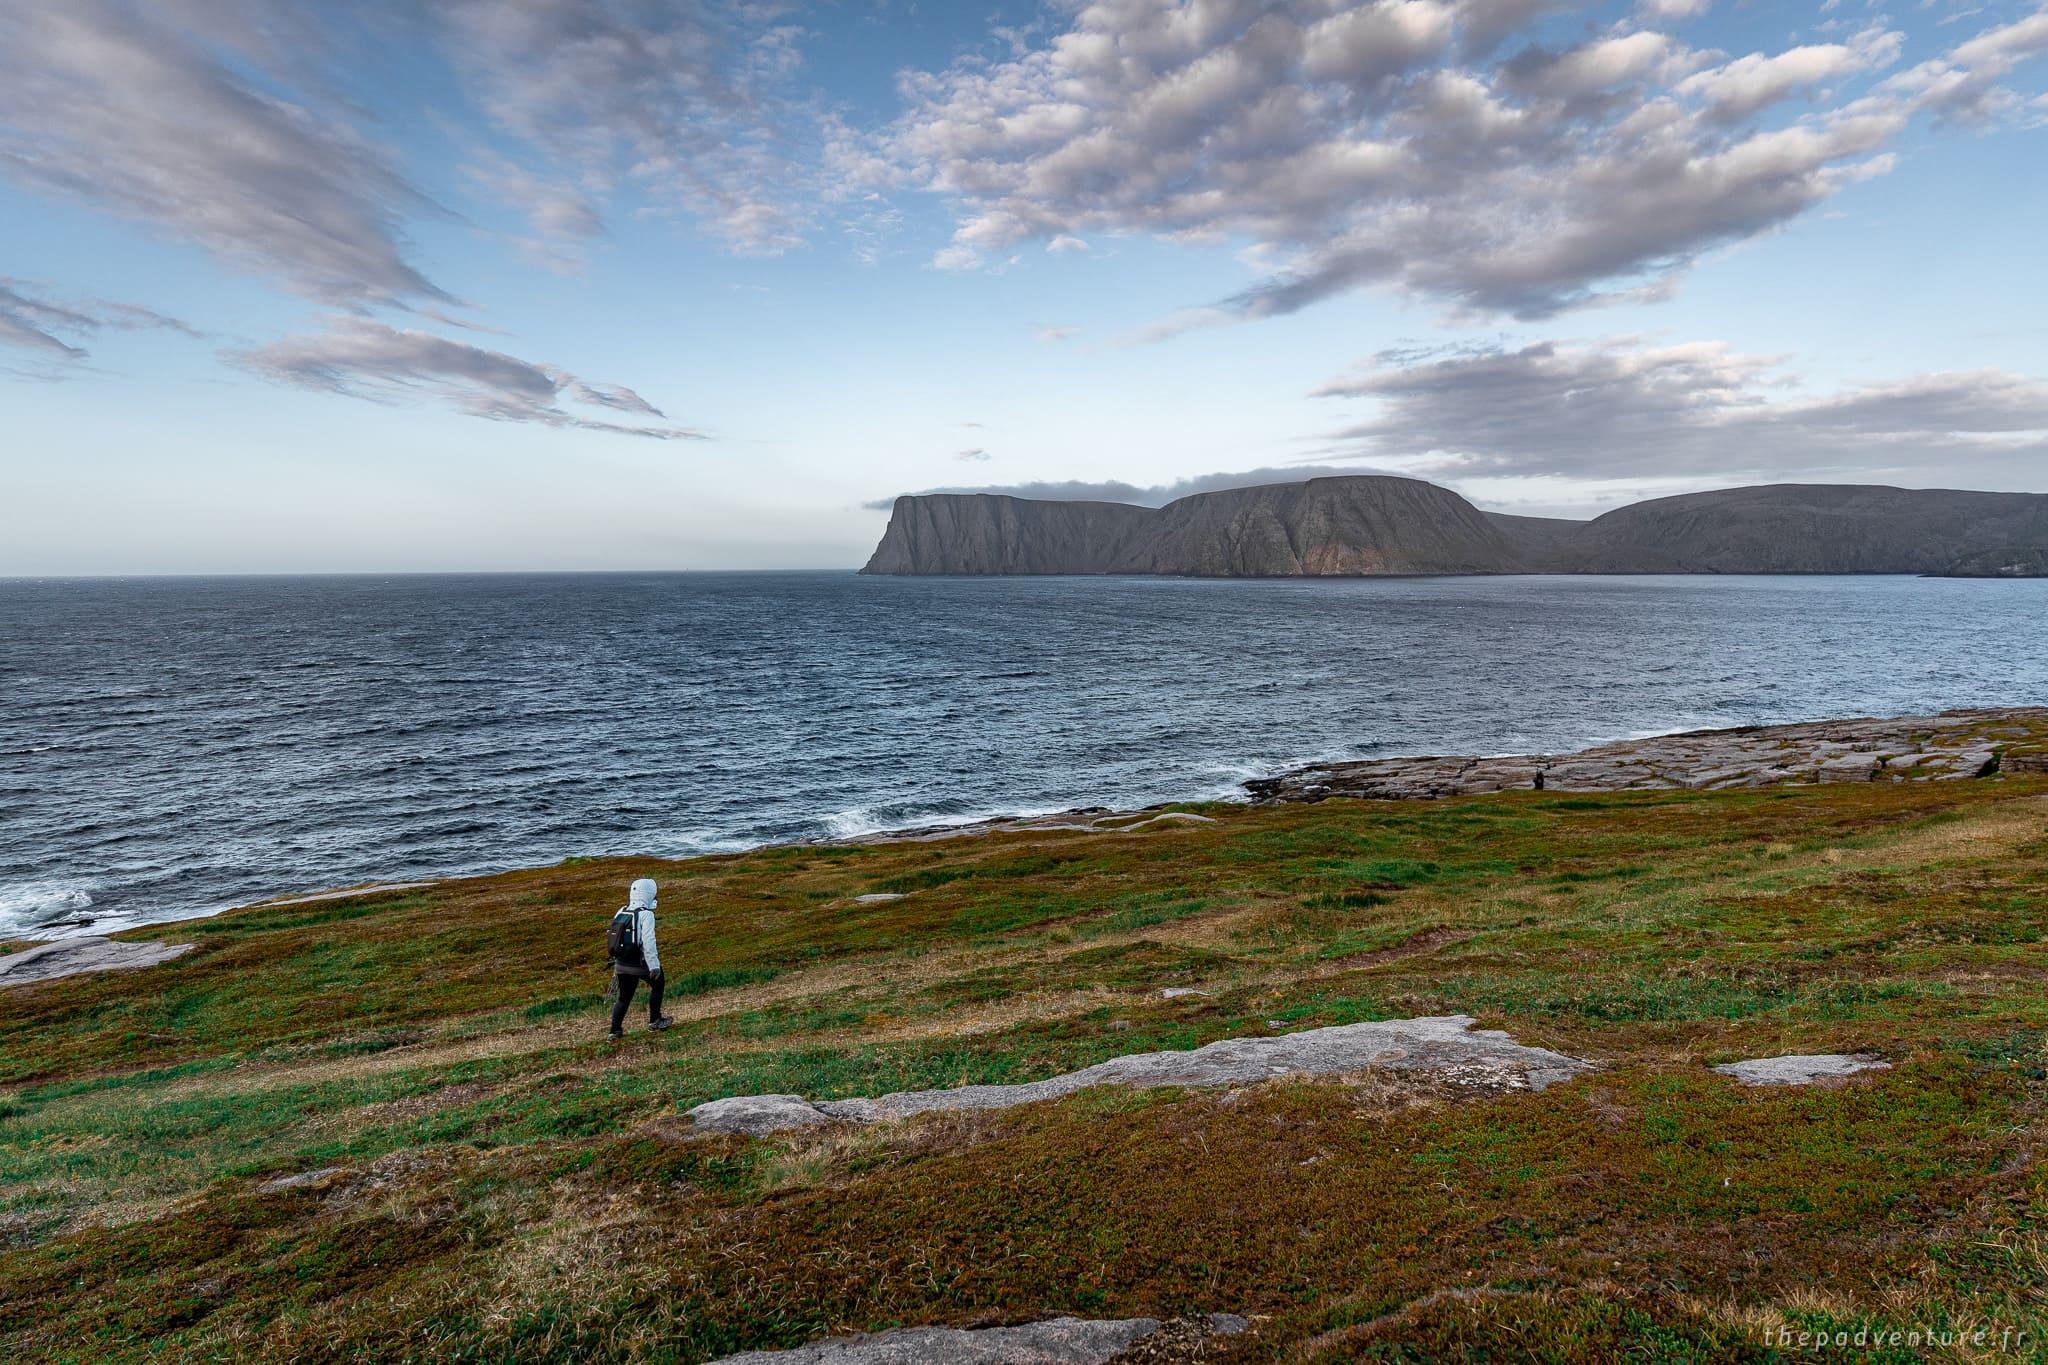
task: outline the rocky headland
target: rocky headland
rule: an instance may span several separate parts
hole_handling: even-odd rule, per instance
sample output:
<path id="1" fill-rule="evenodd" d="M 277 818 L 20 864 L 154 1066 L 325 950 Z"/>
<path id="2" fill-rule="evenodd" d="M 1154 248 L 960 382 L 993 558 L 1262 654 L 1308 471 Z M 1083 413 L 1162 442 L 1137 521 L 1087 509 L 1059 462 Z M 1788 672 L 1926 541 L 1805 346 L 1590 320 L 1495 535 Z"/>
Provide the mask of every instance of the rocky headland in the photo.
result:
<path id="1" fill-rule="evenodd" d="M 1847 485 L 1773 485 L 1716 490 L 1644 501 L 1584 522 L 1484 512 L 1451 490 L 1409 478 L 1355 475 L 1191 495 L 1158 508 L 1116 503 L 1038 500 L 991 494 L 911 494 L 896 500 L 888 527 L 863 573 L 892 575 L 1062 575 L 1139 574 L 1222 577 L 1510 574 L 1908 574 L 1969 577 L 2038 577 L 2048 572 L 2048 495 Z"/>

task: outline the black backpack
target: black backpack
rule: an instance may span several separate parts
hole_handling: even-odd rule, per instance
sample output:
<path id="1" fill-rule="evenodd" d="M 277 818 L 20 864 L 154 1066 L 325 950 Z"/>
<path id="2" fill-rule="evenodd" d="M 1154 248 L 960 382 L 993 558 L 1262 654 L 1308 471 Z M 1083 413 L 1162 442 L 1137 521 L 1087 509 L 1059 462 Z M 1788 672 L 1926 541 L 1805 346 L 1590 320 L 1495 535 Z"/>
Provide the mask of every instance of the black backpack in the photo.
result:
<path id="1" fill-rule="evenodd" d="M 607 934 L 607 951 L 613 965 L 623 971 L 645 972 L 644 949 L 638 934 L 638 911 L 628 906 L 616 912 L 610 923 Z"/>

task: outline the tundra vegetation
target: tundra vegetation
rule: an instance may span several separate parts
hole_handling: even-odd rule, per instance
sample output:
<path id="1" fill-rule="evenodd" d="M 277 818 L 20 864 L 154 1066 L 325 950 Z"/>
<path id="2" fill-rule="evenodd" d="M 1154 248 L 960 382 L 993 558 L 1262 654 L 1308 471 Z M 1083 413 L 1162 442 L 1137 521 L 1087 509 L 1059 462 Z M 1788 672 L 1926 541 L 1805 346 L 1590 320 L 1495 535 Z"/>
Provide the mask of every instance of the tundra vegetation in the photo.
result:
<path id="1" fill-rule="evenodd" d="M 2008 1329 L 2048 1344 L 2048 946 L 2048 775 L 1715 792 L 1505 793 L 1440 801 L 1200 808 L 1213 822 L 1156 822 L 1134 832 L 1020 831 L 938 841 L 773 849 L 680 861 L 600 859 L 349 899 L 241 911 L 124 935 L 198 945 L 167 965 L 0 990 L 0 1357 L 27 1360 L 698 1360 L 889 1325 L 1244 1313 L 1255 1330 L 1187 1347 L 1211 1360 L 1790 1358 L 1775 1332 L 1962 1331 L 1954 1358 L 1990 1357 Z M 681 1111 L 709 1098 L 781 1091 L 828 1099 L 928 1086 L 1037 1079 L 1122 1054 L 1351 1021 L 1451 1013 L 1602 1065 L 1600 1072 L 1532 1094 L 1392 1072 L 1222 1090 L 1091 1090 L 1046 1104 L 765 1138 L 693 1134 Z M 659 877 L 674 1030 L 604 1042 L 602 929 L 630 877 Z M 1708 1068 L 1745 1057 L 1877 1053 L 1893 1067 L 1817 1087 L 1746 1087 Z"/>

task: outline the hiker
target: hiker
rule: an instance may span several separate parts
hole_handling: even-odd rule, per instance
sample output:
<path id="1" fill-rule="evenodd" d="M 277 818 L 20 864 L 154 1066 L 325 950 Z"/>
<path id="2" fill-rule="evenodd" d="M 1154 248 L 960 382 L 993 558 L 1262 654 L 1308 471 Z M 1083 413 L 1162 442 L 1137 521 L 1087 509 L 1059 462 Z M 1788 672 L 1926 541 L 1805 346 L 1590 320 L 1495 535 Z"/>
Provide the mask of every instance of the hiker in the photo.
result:
<path id="1" fill-rule="evenodd" d="M 623 1037 L 623 1021 L 640 979 L 649 982 L 649 1029 L 659 1031 L 671 1027 L 671 1020 L 661 1014 L 665 981 L 656 940 L 655 919 L 657 888 L 655 881 L 643 878 L 631 883 L 628 905 L 615 912 L 606 939 L 616 986 L 616 998 L 611 1011 L 610 1037 L 617 1040 Z"/>

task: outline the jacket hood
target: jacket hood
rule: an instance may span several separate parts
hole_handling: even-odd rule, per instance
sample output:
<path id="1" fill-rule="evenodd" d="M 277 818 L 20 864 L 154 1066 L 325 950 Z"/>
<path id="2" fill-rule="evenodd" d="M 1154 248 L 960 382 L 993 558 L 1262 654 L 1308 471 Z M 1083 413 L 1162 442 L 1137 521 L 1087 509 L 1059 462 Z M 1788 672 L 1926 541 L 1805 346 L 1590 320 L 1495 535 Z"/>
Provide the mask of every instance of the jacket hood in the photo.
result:
<path id="1" fill-rule="evenodd" d="M 657 885 L 652 879 L 643 878 L 635 881 L 631 884 L 629 896 L 629 909 L 652 909 L 656 907 Z"/>

